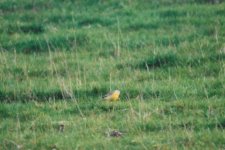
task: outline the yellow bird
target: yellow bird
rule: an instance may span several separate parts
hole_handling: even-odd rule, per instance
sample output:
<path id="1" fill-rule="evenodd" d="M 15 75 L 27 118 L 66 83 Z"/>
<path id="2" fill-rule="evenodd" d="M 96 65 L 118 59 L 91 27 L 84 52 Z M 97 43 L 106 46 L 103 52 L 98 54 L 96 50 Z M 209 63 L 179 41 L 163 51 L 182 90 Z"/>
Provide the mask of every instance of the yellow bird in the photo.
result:
<path id="1" fill-rule="evenodd" d="M 104 96 L 104 100 L 111 101 L 118 101 L 119 100 L 120 92 L 119 90 L 115 90 L 115 91 L 109 93 Z"/>

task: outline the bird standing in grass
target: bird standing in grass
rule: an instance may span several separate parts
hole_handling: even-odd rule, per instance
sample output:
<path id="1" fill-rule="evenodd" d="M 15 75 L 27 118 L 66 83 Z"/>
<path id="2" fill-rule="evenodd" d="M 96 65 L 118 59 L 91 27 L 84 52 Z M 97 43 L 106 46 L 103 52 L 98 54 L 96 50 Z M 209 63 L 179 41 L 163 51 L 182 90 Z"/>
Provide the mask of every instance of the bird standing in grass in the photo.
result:
<path id="1" fill-rule="evenodd" d="M 118 101 L 119 100 L 120 92 L 119 90 L 114 90 L 116 91 L 110 92 L 104 96 L 104 100 L 111 101 Z"/>

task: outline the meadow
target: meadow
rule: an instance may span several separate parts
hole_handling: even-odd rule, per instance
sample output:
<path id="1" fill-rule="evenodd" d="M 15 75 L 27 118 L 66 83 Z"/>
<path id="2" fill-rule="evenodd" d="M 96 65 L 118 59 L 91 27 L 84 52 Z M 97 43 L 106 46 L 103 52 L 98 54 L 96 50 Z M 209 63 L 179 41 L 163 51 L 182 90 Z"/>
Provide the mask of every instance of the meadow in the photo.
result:
<path id="1" fill-rule="evenodd" d="M 225 149 L 225 27 L 225 2 L 215 3 L 207 2 L 207 0 L 185 0 L 181 1 L 173 0 L 126 0 L 122 1 L 116 0 L 48 0 L 27 1 L 23 0 L 0 0 L 0 138 L 0 149 L 138 149 Z M 121 93 L 119 102 L 107 102 L 102 100 L 102 96 L 108 92 L 119 88 Z M 116 137 L 111 135 L 112 131 L 119 131 L 123 135 Z"/>

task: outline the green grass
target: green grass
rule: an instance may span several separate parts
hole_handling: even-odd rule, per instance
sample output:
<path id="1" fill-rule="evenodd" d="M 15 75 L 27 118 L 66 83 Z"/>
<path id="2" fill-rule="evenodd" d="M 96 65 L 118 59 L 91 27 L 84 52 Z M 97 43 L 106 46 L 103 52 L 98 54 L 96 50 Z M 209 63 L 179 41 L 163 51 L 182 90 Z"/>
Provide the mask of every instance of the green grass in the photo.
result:
<path id="1" fill-rule="evenodd" d="M 101 0 L 71 1 L 49 0 L 28 1 L 22 0 L 12 1 L 0 0 L 0 7 L 0 97 L 0 149 L 154 149 L 225 149 L 225 143 L 225 51 L 225 5 L 223 1 L 213 4 L 204 0 L 196 2 L 192 0 L 181 1 L 171 0 L 153 0 L 149 2 L 144 0 L 124 1 L 113 0 L 105 1 Z M 116 89 L 121 90 L 120 102 L 110 103 L 102 101 L 102 96 L 109 91 Z M 121 137 L 111 137 L 110 134 L 114 129 L 123 133 Z M 64 132 L 60 131 L 60 125 L 64 125 Z"/>

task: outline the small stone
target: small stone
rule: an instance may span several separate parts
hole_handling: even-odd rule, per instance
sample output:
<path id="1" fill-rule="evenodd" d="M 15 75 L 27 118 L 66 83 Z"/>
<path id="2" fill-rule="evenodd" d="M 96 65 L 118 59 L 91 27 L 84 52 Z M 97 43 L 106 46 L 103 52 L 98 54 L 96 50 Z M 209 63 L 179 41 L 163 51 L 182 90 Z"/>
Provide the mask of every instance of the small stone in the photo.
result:
<path id="1" fill-rule="evenodd" d="M 54 144 L 55 145 L 51 145 L 50 148 L 52 150 L 57 150 L 58 149 L 56 145 Z"/>
<path id="2" fill-rule="evenodd" d="M 60 132 L 64 132 L 65 126 L 64 124 L 59 124 L 59 130 Z"/>
<path id="3" fill-rule="evenodd" d="M 64 132 L 65 128 L 65 121 L 59 121 L 58 124 L 58 129 L 60 132 Z"/>
<path id="4" fill-rule="evenodd" d="M 111 132 L 110 135 L 110 136 L 114 137 L 118 137 L 122 136 L 122 133 L 118 131 L 115 130 Z"/>

